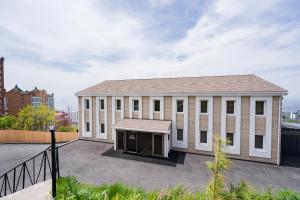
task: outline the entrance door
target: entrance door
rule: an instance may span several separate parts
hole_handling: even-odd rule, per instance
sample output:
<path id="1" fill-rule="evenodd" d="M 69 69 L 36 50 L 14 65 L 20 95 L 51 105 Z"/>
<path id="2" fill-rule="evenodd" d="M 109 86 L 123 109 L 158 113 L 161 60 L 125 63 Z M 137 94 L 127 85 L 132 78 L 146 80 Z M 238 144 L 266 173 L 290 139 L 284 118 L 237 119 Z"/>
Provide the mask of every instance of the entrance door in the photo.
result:
<path id="1" fill-rule="evenodd" d="M 124 144 L 125 140 L 125 133 L 122 131 L 119 132 L 118 130 L 117 135 L 117 149 L 119 149 L 124 150 L 125 146 Z"/>
<path id="2" fill-rule="evenodd" d="M 152 134 L 150 133 L 142 132 L 138 132 L 137 137 L 138 137 L 137 144 L 137 153 L 147 155 L 152 155 Z"/>
<path id="3" fill-rule="evenodd" d="M 136 152 L 137 140 L 137 136 L 136 132 L 127 131 L 126 136 L 126 143 L 127 151 L 134 152 Z"/>
<path id="4" fill-rule="evenodd" d="M 153 135 L 154 140 L 152 141 L 154 142 L 153 147 L 154 147 L 153 152 L 154 155 L 163 155 L 163 139 L 162 135 Z"/>

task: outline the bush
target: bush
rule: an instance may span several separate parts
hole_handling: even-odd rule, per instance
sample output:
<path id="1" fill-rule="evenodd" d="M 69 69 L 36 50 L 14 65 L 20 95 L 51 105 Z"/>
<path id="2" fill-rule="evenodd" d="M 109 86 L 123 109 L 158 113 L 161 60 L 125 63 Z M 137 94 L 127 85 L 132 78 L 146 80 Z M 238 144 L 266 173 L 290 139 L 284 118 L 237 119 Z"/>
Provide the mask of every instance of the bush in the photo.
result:
<path id="1" fill-rule="evenodd" d="M 1 130 L 14 129 L 18 129 L 18 125 L 17 118 L 15 116 L 9 115 L 3 115 L 5 116 L 1 116 L 0 119 L 0 128 Z"/>
<path id="2" fill-rule="evenodd" d="M 77 131 L 77 127 L 75 126 L 59 126 L 57 129 L 58 132 L 76 132 Z"/>

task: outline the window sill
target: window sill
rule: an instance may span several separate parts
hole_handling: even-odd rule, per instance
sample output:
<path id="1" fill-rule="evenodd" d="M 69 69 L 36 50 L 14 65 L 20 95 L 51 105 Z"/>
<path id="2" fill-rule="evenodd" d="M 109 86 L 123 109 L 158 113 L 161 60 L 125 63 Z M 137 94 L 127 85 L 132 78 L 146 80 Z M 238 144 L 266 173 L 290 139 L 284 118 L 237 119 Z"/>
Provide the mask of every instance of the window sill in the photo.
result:
<path id="1" fill-rule="evenodd" d="M 209 114 L 207 113 L 201 113 L 200 111 L 200 115 L 204 115 L 205 116 Z"/>
<path id="2" fill-rule="evenodd" d="M 184 112 L 176 112 L 176 114 L 184 114 Z"/>
<path id="3" fill-rule="evenodd" d="M 236 116 L 236 114 L 230 114 L 226 113 L 227 116 Z"/>
<path id="4" fill-rule="evenodd" d="M 255 117 L 261 117 L 262 118 L 267 116 L 265 115 L 259 115 L 255 114 Z"/>

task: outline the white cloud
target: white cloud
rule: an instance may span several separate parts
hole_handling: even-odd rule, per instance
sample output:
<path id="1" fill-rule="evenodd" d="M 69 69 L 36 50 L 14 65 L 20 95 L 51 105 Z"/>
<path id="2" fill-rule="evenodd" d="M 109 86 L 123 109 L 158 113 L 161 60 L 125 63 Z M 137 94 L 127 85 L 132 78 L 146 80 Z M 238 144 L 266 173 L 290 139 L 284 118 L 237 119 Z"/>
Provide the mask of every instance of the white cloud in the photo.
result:
<path id="1" fill-rule="evenodd" d="M 66 103 L 76 107 L 76 99 L 73 94 L 79 90 L 107 79 L 143 78 L 152 77 L 190 76 L 255 73 L 288 89 L 290 93 L 288 99 L 297 101 L 300 97 L 297 87 L 295 83 L 300 74 L 300 60 L 299 56 L 300 48 L 300 21 L 292 18 L 296 12 L 293 5 L 286 5 L 284 1 L 250 1 L 230 0 L 210 1 L 206 4 L 200 17 L 195 26 L 186 31 L 186 35 L 181 39 L 166 43 L 160 43 L 153 39 L 160 36 L 149 34 L 149 28 L 147 18 L 139 17 L 133 13 L 121 10 L 116 11 L 108 8 L 95 0 L 81 0 L 74 3 L 70 0 L 60 1 L 42 1 L 37 2 L 32 0 L 18 1 L 6 0 L 2 5 L 2 11 L 0 15 L 0 27 L 5 28 L 12 38 L 0 38 L 5 50 L 0 53 L 20 49 L 37 57 L 26 56 L 15 60 L 6 59 L 6 88 L 10 89 L 18 82 L 22 88 L 29 89 L 36 85 L 55 93 L 58 108 L 64 108 Z M 174 1 L 168 0 L 160 1 L 154 0 L 150 1 L 152 9 L 176 5 Z M 46 61 L 79 65 L 80 72 L 66 68 L 62 70 Z"/>

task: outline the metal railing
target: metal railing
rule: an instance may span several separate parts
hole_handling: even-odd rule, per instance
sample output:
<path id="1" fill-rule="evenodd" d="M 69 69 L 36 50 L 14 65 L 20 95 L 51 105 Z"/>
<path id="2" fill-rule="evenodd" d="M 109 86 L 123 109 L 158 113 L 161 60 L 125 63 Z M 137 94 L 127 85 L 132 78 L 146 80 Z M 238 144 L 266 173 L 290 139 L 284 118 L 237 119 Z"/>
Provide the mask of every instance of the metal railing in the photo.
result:
<path id="1" fill-rule="evenodd" d="M 0 186 L 1 184 L 0 193 L 0 197 L 2 197 L 15 192 L 28 186 L 33 185 L 41 181 L 45 181 L 47 178 L 51 178 L 52 171 L 49 157 L 51 155 L 47 155 L 51 152 L 51 146 L 50 146 L 44 150 L 33 157 L 18 165 L 12 169 L 3 174 L 0 178 Z M 56 160 L 57 178 L 60 177 L 59 168 L 59 164 L 58 149 L 60 146 L 56 147 Z"/>

